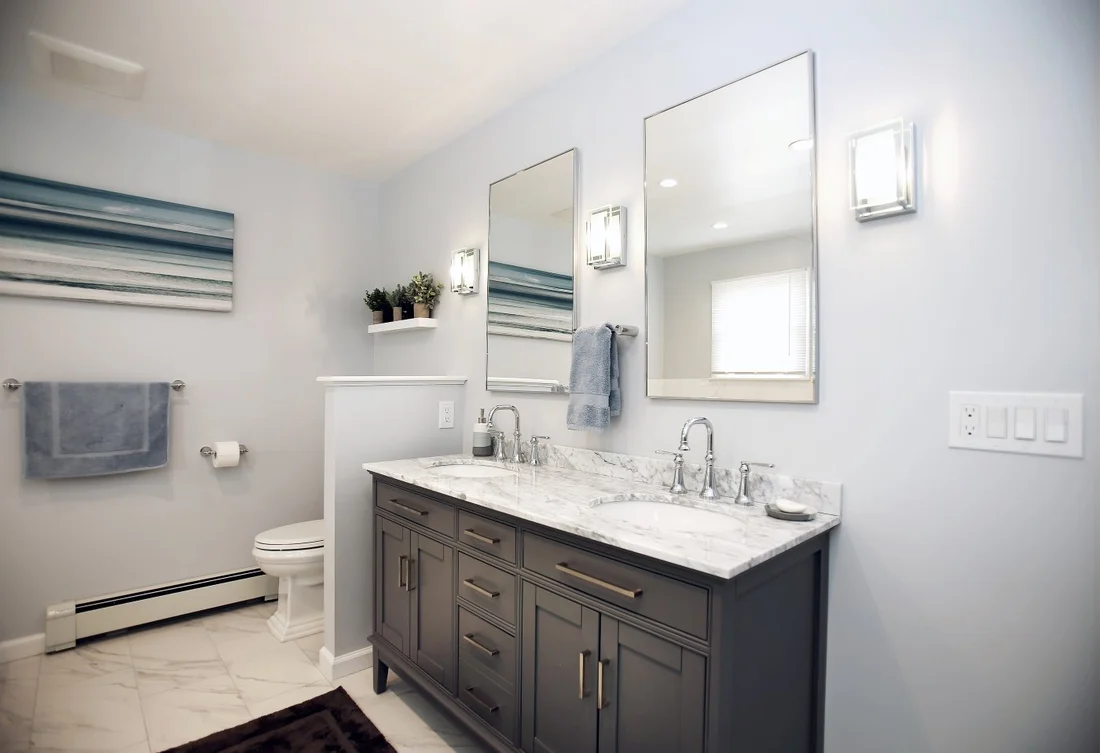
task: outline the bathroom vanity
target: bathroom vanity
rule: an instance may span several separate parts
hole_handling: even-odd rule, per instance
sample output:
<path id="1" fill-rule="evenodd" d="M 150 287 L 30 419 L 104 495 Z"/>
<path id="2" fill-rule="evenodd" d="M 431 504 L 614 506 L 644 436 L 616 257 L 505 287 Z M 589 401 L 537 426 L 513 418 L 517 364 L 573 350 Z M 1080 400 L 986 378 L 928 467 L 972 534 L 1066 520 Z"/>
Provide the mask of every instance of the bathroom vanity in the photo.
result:
<path id="1" fill-rule="evenodd" d="M 839 509 L 809 522 L 790 523 L 767 518 L 760 507 L 733 509 L 732 499 L 705 502 L 690 494 L 674 499 L 652 484 L 566 468 L 497 463 L 450 457 L 364 464 L 375 476 L 374 691 L 385 691 L 389 667 L 440 704 L 492 750 L 536 753 L 757 751 L 810 752 L 822 750 L 829 529 L 839 523 Z"/>

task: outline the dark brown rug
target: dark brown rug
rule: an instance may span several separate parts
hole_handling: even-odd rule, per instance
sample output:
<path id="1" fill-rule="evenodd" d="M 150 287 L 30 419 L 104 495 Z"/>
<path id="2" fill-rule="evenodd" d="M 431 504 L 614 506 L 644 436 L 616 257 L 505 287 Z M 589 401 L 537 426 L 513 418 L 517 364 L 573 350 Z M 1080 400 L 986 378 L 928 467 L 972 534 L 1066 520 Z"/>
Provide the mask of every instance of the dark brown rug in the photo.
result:
<path id="1" fill-rule="evenodd" d="M 396 753 L 393 748 L 342 687 L 330 692 L 283 710 L 172 749 L 167 753 L 329 753 Z"/>

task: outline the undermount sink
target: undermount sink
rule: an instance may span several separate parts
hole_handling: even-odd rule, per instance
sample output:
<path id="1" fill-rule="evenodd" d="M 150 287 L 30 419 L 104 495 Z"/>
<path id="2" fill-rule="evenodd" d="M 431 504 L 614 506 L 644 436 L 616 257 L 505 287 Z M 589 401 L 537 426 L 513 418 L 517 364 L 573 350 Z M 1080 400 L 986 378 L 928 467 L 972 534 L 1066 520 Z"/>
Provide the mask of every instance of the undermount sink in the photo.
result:
<path id="1" fill-rule="evenodd" d="M 506 468 L 486 465 L 460 464 L 439 465 L 429 469 L 433 472 L 445 476 L 460 478 L 497 478 L 515 476 L 515 472 Z"/>
<path id="2" fill-rule="evenodd" d="M 594 512 L 601 517 L 633 524 L 645 527 L 684 532 L 713 532 L 717 530 L 729 530 L 741 528 L 744 524 L 736 517 L 715 511 L 693 507 L 666 500 L 635 500 L 596 502 Z"/>

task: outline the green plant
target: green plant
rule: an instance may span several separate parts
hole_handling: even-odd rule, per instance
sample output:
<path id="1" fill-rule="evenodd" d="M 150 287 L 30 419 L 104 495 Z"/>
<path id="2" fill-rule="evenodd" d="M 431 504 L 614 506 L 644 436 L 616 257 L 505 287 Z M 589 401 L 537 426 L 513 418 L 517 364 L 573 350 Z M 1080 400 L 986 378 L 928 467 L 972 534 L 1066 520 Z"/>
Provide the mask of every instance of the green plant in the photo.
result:
<path id="1" fill-rule="evenodd" d="M 419 272 L 411 278 L 408 289 L 414 303 L 425 305 L 431 310 L 435 308 L 438 303 L 443 287 L 442 283 L 436 283 L 432 275 Z"/>
<path id="2" fill-rule="evenodd" d="M 387 299 L 390 305 L 395 308 L 401 308 L 410 305 L 412 301 L 410 296 L 408 287 L 399 283 L 393 290 L 388 291 L 387 295 Z"/>
<path id="3" fill-rule="evenodd" d="M 382 311 L 389 303 L 387 291 L 383 289 L 376 288 L 372 291 L 365 291 L 366 295 L 364 299 L 365 303 L 371 311 Z"/>

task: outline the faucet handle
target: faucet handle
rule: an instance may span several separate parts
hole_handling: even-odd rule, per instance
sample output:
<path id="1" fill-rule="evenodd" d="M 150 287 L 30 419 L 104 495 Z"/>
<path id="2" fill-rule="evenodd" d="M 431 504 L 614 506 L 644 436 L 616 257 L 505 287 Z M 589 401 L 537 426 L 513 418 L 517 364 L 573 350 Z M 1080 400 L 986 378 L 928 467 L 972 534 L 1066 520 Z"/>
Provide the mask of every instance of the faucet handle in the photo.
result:
<path id="1" fill-rule="evenodd" d="M 656 454 L 668 455 L 673 456 L 673 462 L 682 463 L 683 461 L 683 451 L 655 450 Z"/>
<path id="2" fill-rule="evenodd" d="M 549 440 L 550 436 L 540 435 L 532 435 L 529 440 L 530 446 L 530 453 L 529 464 L 533 466 L 541 465 L 538 454 L 539 444 L 539 440 Z"/>
<path id="3" fill-rule="evenodd" d="M 686 493 L 686 487 L 684 483 L 684 458 L 683 453 L 678 451 L 656 450 L 657 454 L 669 455 L 673 456 L 674 469 L 672 482 L 669 488 L 669 492 L 673 494 L 682 494 Z"/>
<path id="4" fill-rule="evenodd" d="M 770 468 L 775 468 L 775 463 L 769 463 L 750 461 L 741 461 L 740 465 L 739 472 L 745 473 L 749 472 L 751 466 Z"/>

